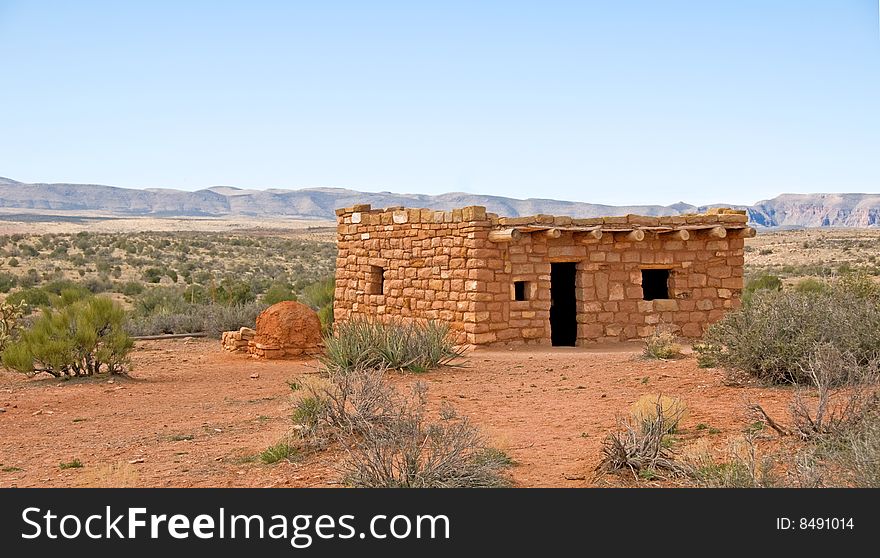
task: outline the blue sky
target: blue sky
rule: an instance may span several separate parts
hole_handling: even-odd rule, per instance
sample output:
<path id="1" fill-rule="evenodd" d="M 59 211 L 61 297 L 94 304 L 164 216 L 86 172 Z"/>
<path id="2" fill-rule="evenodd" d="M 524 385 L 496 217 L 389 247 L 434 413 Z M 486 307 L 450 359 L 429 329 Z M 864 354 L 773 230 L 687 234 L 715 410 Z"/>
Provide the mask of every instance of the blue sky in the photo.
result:
<path id="1" fill-rule="evenodd" d="M 196 2 L 0 1 L 0 175 L 28 182 L 89 182 L 131 187 L 201 188 L 219 184 L 253 188 L 347 187 L 361 190 L 430 193 L 461 191 L 519 197 L 548 197 L 600 203 L 749 203 L 785 192 L 880 192 L 880 23 L 877 0 L 801 0 L 505 2 Z"/>

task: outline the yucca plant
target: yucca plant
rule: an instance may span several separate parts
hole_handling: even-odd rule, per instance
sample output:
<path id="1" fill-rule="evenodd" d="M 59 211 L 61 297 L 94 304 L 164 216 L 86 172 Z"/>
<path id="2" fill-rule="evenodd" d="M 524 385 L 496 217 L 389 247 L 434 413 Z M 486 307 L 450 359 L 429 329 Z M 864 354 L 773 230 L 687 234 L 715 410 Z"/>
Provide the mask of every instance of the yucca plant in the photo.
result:
<path id="1" fill-rule="evenodd" d="M 462 353 L 452 342 L 447 325 L 429 321 L 424 323 L 395 321 L 385 322 L 373 321 L 361 318 L 356 318 L 337 325 L 335 333 L 324 338 L 325 354 L 322 360 L 324 365 L 331 370 L 350 370 L 358 368 L 380 368 L 402 369 L 419 372 L 450 363 Z"/>

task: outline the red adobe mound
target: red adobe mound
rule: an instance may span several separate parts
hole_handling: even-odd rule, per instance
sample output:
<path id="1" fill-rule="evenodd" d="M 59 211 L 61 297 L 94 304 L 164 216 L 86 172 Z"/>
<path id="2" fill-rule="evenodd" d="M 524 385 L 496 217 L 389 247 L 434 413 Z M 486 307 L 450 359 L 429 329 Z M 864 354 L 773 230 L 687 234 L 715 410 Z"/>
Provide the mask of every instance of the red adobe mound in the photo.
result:
<path id="1" fill-rule="evenodd" d="M 251 353 L 258 357 L 270 359 L 295 357 L 320 353 L 322 343 L 321 324 L 317 314 L 306 305 L 293 301 L 283 301 L 269 307 L 258 316 L 256 322 L 256 333 L 249 348 Z"/>

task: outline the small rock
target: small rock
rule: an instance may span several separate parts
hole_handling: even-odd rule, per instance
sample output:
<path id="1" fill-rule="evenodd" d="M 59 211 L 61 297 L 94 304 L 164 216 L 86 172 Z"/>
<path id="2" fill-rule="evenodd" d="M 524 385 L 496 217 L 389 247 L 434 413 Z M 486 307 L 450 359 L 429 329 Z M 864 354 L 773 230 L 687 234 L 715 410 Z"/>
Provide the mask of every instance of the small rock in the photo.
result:
<path id="1" fill-rule="evenodd" d="M 39 410 L 32 413 L 32 416 L 37 416 L 42 414 L 44 412 L 41 410 Z"/>
<path id="2" fill-rule="evenodd" d="M 2 413 L 6 412 L 6 409 L 4 407 L 0 407 L 0 413 Z"/>
<path id="3" fill-rule="evenodd" d="M 222 429 L 218 428 L 214 428 L 214 431 L 220 433 L 218 432 L 222 432 Z"/>
<path id="4" fill-rule="evenodd" d="M 136 458 L 138 459 L 129 460 L 128 463 L 131 464 L 135 464 L 144 463 L 146 459 L 142 458 Z"/>
<path id="5" fill-rule="evenodd" d="M 110 379 L 108 379 L 106 383 L 110 384 L 114 384 L 115 382 L 116 381 L 112 378 Z"/>
<path id="6" fill-rule="evenodd" d="M 250 375 L 250 379 L 258 379 L 260 377 L 259 373 L 255 373 Z"/>

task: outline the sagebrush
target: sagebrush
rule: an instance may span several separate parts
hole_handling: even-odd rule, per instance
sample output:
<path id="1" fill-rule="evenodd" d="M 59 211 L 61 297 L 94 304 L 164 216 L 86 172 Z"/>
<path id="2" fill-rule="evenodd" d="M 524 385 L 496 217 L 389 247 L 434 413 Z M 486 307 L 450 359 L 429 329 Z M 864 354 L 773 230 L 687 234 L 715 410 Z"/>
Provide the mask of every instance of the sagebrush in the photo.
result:
<path id="1" fill-rule="evenodd" d="M 782 291 L 768 290 L 756 291 L 750 300 L 738 310 L 727 313 L 721 320 L 710 326 L 701 345 L 695 347 L 707 362 L 714 362 L 721 366 L 742 370 L 768 382 L 809 384 L 813 381 L 805 371 L 815 347 L 828 344 L 864 363 L 880 355 L 880 296 L 873 282 L 855 277 L 843 277 L 829 285 L 828 289 L 816 291 Z"/>
<path id="2" fill-rule="evenodd" d="M 309 378 L 294 382 L 292 386 L 298 394 L 294 407 L 295 426 L 307 448 L 321 449 L 335 442 L 343 448 L 346 456 L 339 467 L 347 485 L 361 487 L 494 487 L 510 484 L 503 471 L 512 461 L 503 452 L 488 446 L 478 429 L 448 406 L 443 407 L 437 420 L 430 420 L 427 410 L 426 387 L 421 383 L 416 383 L 407 395 L 400 394 L 385 378 L 386 369 L 355 368 L 350 370 L 328 370 L 326 379 Z"/>

